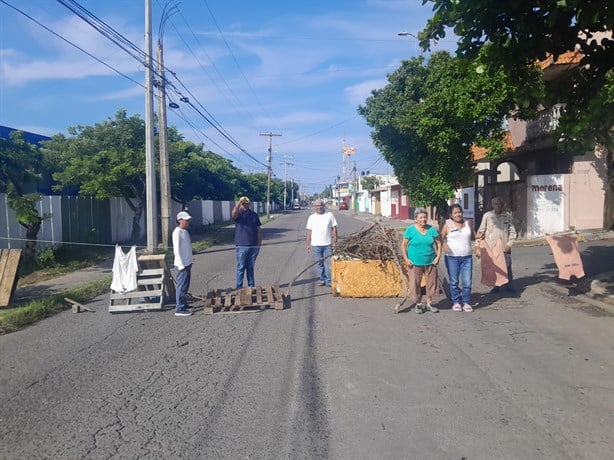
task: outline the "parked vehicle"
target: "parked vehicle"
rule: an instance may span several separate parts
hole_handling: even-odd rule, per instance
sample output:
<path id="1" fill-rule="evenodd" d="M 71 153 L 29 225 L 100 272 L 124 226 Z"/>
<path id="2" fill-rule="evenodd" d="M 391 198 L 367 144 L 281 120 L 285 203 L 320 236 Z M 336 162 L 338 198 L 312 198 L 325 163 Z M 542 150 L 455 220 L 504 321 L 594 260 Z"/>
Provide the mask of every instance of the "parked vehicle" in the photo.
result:
<path id="1" fill-rule="evenodd" d="M 345 202 L 340 202 L 339 205 L 339 210 L 348 210 L 348 204 Z"/>
<path id="2" fill-rule="evenodd" d="M 301 208 L 300 204 L 296 203 L 293 205 L 293 209 L 296 210 L 300 210 Z"/>

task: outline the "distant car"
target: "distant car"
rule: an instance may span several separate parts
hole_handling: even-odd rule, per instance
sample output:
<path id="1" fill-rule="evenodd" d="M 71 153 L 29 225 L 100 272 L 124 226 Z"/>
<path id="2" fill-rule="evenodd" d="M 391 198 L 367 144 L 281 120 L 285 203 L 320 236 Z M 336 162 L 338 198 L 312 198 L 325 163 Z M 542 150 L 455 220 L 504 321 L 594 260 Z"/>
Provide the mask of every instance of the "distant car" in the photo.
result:
<path id="1" fill-rule="evenodd" d="M 296 210 L 300 210 L 301 208 L 300 204 L 297 203 L 293 205 L 293 209 Z"/>
<path id="2" fill-rule="evenodd" d="M 340 202 L 338 207 L 340 211 L 341 210 L 348 210 L 348 206 L 346 202 Z"/>

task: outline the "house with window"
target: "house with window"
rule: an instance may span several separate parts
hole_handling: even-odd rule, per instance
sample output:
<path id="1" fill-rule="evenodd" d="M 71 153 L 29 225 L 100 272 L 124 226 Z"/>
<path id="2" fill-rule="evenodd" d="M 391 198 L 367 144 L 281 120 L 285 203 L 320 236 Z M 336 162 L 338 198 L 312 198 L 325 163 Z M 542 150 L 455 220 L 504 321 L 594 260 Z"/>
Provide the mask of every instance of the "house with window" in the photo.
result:
<path id="1" fill-rule="evenodd" d="M 557 128 L 560 116 L 565 107 L 564 102 L 543 108 L 535 120 L 508 119 L 507 146 L 505 154 L 495 160 L 488 160 L 483 149 L 474 148 L 473 152 L 476 168 L 476 177 L 474 186 L 457 190 L 457 201 L 464 203 L 479 225 L 483 213 L 489 210 L 492 197 L 501 196 L 512 214 L 520 236 L 527 239 L 538 238 L 547 234 L 571 230 L 604 229 L 604 214 L 607 186 L 607 153 L 598 147 L 579 156 L 570 156 L 560 153 L 550 134 Z M 560 56 L 555 62 L 551 59 L 541 63 L 544 80 L 550 81 L 563 77 L 577 67 L 581 57 L 575 51 Z"/>

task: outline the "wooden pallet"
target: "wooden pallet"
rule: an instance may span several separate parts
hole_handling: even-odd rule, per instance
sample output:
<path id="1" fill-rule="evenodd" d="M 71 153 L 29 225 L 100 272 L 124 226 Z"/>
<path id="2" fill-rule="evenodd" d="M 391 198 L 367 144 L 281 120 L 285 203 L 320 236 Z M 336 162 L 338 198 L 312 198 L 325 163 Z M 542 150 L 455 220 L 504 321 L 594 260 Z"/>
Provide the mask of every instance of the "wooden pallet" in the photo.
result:
<path id="1" fill-rule="evenodd" d="M 161 310 L 163 306 L 164 300 L 165 272 L 163 268 L 140 270 L 137 274 L 137 282 L 138 286 L 137 290 L 124 293 L 119 293 L 112 290 L 110 295 L 109 312 L 116 312 L 140 310 Z"/>
<path id="2" fill-rule="evenodd" d="M 289 298 L 282 294 L 278 286 L 274 285 L 269 285 L 265 286 L 247 287 L 234 290 L 210 290 L 204 297 L 204 310 L 205 314 L 209 314 L 255 312 L 271 307 L 277 310 L 283 310 Z"/>

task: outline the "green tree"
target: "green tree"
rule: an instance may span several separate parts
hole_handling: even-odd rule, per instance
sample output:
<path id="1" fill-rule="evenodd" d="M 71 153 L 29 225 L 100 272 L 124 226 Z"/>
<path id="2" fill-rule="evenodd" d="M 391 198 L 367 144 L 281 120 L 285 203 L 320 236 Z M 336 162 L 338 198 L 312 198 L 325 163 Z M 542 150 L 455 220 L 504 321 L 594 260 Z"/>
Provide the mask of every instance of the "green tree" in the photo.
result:
<path id="1" fill-rule="evenodd" d="M 376 176 L 366 176 L 361 179 L 361 185 L 363 189 L 368 190 L 373 190 L 379 187 L 379 181 Z"/>
<path id="2" fill-rule="evenodd" d="M 26 189 L 42 177 L 39 170 L 42 162 L 42 155 L 37 147 L 25 141 L 21 132 L 15 131 L 10 133 L 9 139 L 0 138 L 0 190 L 7 193 L 9 207 L 15 211 L 17 222 L 26 229 L 26 241 L 24 249 L 24 259 L 30 261 L 34 260 L 36 253 L 36 244 L 42 221 L 46 216 L 40 216 L 35 206 L 40 200 L 40 193 L 25 193 Z"/>
<path id="3" fill-rule="evenodd" d="M 101 199 L 122 196 L 134 214 L 132 225 L 132 240 L 137 241 L 140 231 L 140 221 L 144 211 L 146 200 L 145 179 L 145 123 L 138 115 L 128 117 L 125 110 L 119 110 L 115 116 L 93 126 L 78 126 L 68 128 L 69 137 L 59 134 L 54 135 L 51 140 L 44 143 L 46 156 L 55 158 L 58 168 L 52 176 L 57 183 L 54 188 L 58 190 L 72 186 L 77 188 L 79 194 L 91 196 Z"/>
<path id="4" fill-rule="evenodd" d="M 614 25 L 614 6 L 610 0 L 543 0 L 528 2 L 512 0 L 423 0 L 423 3 L 433 3 L 434 14 L 420 34 L 422 48 L 429 49 L 432 41 L 445 37 L 450 28 L 458 36 L 457 55 L 472 59 L 477 59 L 482 70 L 490 74 L 503 70 L 507 83 L 517 87 L 517 106 L 522 109 L 536 106 L 541 103 L 549 104 L 563 102 L 566 106 L 553 137 L 562 153 L 581 154 L 596 147 L 606 151 L 607 157 L 609 185 L 606 195 L 606 226 L 614 229 L 614 157 L 614 41 L 611 36 Z M 578 50 L 582 57 L 576 69 L 564 78 L 556 79 L 546 85 L 546 95 L 543 99 L 535 88 L 536 82 L 532 75 L 537 63 L 551 56 L 556 60 L 562 53 Z"/>
<path id="5" fill-rule="evenodd" d="M 413 203 L 419 205 L 435 205 L 440 209 L 445 209 L 447 199 L 452 196 L 456 187 L 467 180 L 472 174 L 471 146 L 477 144 L 489 148 L 491 156 L 502 153 L 504 132 L 502 122 L 505 116 L 514 106 L 513 88 L 502 82 L 502 75 L 488 76 L 477 72 L 475 64 L 467 60 L 453 57 L 445 51 L 433 54 L 425 66 L 422 57 L 403 62 L 400 68 L 388 77 L 388 86 L 374 92 L 358 110 L 372 128 L 372 138 L 386 160 L 392 165 L 401 185 L 407 190 Z"/>
<path id="6" fill-rule="evenodd" d="M 186 203 L 194 199 L 213 200 L 229 200 L 233 198 L 241 187 L 243 175 L 239 169 L 233 166 L 232 162 L 210 151 L 205 151 L 202 144 L 198 145 L 188 141 L 184 141 L 182 137 L 176 133 L 169 137 L 169 150 L 171 185 L 172 198 L 176 201 Z M 175 128 L 169 128 L 169 132 L 176 131 Z"/>

